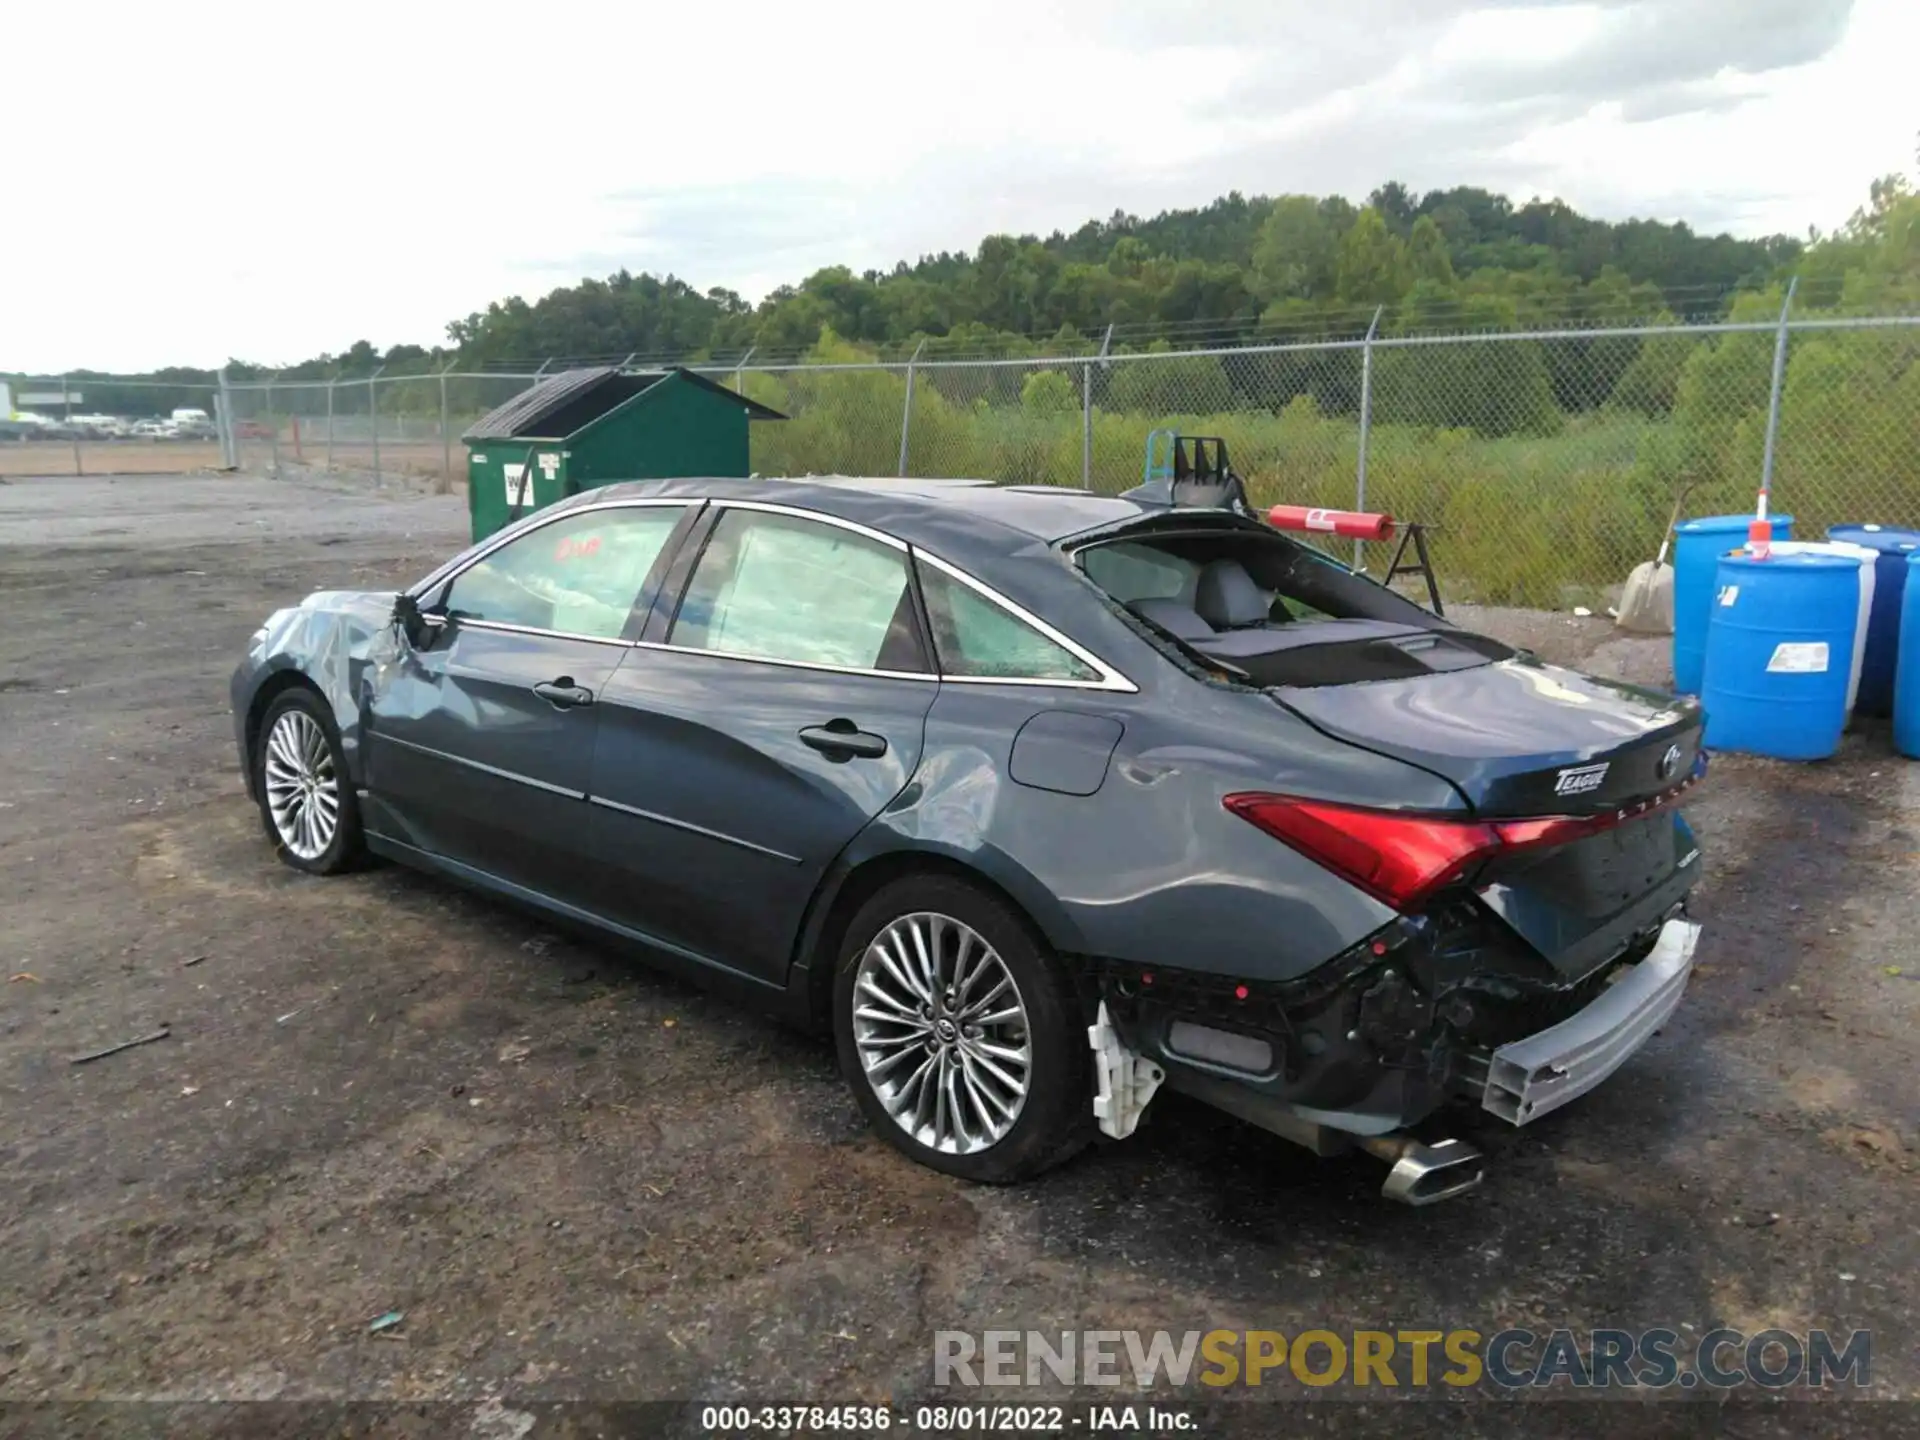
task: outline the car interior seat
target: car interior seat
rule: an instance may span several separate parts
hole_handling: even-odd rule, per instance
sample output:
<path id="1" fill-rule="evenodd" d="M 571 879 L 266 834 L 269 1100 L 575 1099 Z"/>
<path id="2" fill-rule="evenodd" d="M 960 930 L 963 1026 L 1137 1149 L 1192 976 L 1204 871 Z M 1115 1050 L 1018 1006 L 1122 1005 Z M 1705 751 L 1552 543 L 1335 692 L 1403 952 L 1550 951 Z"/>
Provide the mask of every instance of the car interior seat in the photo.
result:
<path id="1" fill-rule="evenodd" d="M 1259 587 L 1242 564 L 1234 559 L 1218 559 L 1205 564 L 1197 579 L 1193 610 L 1214 632 L 1243 629 L 1266 624 L 1273 614 L 1273 595 Z"/>

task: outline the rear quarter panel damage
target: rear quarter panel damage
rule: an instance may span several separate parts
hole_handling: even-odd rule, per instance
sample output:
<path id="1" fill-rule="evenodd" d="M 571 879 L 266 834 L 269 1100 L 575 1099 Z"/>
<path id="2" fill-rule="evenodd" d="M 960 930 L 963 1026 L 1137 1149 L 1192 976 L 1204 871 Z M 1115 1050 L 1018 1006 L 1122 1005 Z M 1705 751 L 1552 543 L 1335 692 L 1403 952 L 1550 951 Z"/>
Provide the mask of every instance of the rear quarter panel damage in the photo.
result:
<path id="1" fill-rule="evenodd" d="M 1394 918 L 1390 909 L 1221 808 L 1221 797 L 1235 789 L 1326 790 L 1383 803 L 1445 810 L 1461 803 L 1446 782 L 1409 766 L 1329 740 L 1261 695 L 1210 689 L 1171 671 L 1180 688 L 1170 696 L 1146 685 L 1138 695 L 945 685 L 927 717 L 926 759 L 903 794 L 855 840 L 842 860 L 848 870 L 880 855 L 906 850 L 945 856 L 986 876 L 1026 908 L 1054 949 L 1073 954 L 1272 980 L 1288 980 L 1313 969 Z M 1098 750 L 1089 720 L 1101 720 L 1100 735 L 1118 734 L 1097 787 L 1084 794 Z M 1036 755 L 1050 761 L 1051 786 L 1031 784 Z M 1037 729 L 1050 744 L 1032 753 L 1015 741 Z"/>

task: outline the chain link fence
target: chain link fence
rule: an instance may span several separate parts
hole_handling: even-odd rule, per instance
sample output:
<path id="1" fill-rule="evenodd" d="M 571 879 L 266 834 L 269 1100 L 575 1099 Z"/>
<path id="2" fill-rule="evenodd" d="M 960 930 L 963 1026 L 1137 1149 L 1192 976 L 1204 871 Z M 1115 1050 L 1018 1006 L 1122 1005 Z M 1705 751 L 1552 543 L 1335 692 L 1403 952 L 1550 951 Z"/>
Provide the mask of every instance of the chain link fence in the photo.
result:
<path id="1" fill-rule="evenodd" d="M 535 376 L 524 373 L 493 375 L 437 371 L 417 374 L 378 374 L 359 379 L 231 384 L 226 388 L 239 466 L 276 473 L 289 465 L 368 475 L 381 482 L 425 483 L 444 492 L 465 472 L 461 433 L 486 413 L 524 390 Z"/>
<path id="2" fill-rule="evenodd" d="M 696 370 L 790 417 L 752 426 L 752 465 L 759 475 L 843 474 L 980 477 L 1006 483 L 1122 490 L 1140 481 L 1150 431 L 1222 437 L 1255 502 L 1379 510 L 1433 527 L 1434 555 L 1450 594 L 1487 603 L 1599 609 L 1635 563 L 1652 557 L 1677 498 L 1690 514 L 1746 512 L 1770 465 L 1774 507 L 1809 537 L 1838 522 L 1920 523 L 1920 316 L 1789 318 L 1778 293 L 1746 297 L 1727 322 L 1462 334 L 1383 333 L 1377 324 L 1362 337 L 1136 352 L 1088 341 L 1039 357 L 932 356 L 824 364 L 687 361 Z M 47 409 L 58 430 L 0 431 L 0 474 L 167 470 L 227 464 L 273 472 L 295 464 L 448 490 L 464 482 L 464 429 L 566 361 L 503 371 L 420 370 L 317 381 L 196 384 L 67 377 L 11 379 L 16 410 L 66 389 L 72 403 Z M 225 435 L 106 435 L 82 423 L 90 413 L 160 421 L 183 409 L 225 418 Z"/>
<path id="3" fill-rule="evenodd" d="M 218 469 L 232 461 L 224 436 L 219 386 L 211 380 L 113 377 L 90 374 L 44 376 L 0 374 L 0 480 L 10 476 L 185 472 Z"/>
<path id="4" fill-rule="evenodd" d="M 1380 510 L 1433 527 L 1436 557 L 1454 594 L 1491 603 L 1602 608 L 1633 565 L 1653 555 L 1677 501 L 1687 514 L 1748 512 L 1767 469 L 1771 424 L 1774 509 L 1796 515 L 1798 534 L 1817 537 L 1834 522 L 1920 523 L 1920 317 L 1893 316 L 1448 336 L 1389 336 L 1226 350 L 746 369 L 742 390 L 794 418 L 754 429 L 754 465 L 761 474 L 837 473 L 978 476 L 1004 482 L 1121 490 L 1141 480 L 1149 432 L 1163 428 L 1223 438 L 1254 502 Z M 1774 404 L 1775 353 L 1781 356 L 1779 405 Z"/>

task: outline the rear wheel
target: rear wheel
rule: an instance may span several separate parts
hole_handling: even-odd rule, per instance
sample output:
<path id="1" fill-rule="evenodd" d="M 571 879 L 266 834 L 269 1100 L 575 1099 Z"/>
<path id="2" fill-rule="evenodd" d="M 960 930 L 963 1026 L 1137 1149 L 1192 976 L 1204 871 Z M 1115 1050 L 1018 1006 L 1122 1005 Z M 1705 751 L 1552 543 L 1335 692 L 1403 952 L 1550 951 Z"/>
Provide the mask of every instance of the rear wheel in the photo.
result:
<path id="1" fill-rule="evenodd" d="M 253 757 L 255 786 L 264 825 L 281 859 L 291 867 L 316 874 L 333 874 L 350 868 L 362 858 L 364 847 L 357 802 L 345 768 L 337 730 L 324 702 L 311 689 L 290 689 L 273 701 L 261 723 Z"/>
<path id="2" fill-rule="evenodd" d="M 1068 1158 L 1092 1137 L 1092 1071 L 1084 1028 L 1065 969 L 1003 901 L 966 881 L 946 876 L 919 876 L 893 882 L 862 907 L 848 930 L 835 976 L 835 1027 L 841 1068 L 870 1122 L 892 1145 L 924 1165 L 973 1180 L 1000 1184 L 1028 1178 Z"/>

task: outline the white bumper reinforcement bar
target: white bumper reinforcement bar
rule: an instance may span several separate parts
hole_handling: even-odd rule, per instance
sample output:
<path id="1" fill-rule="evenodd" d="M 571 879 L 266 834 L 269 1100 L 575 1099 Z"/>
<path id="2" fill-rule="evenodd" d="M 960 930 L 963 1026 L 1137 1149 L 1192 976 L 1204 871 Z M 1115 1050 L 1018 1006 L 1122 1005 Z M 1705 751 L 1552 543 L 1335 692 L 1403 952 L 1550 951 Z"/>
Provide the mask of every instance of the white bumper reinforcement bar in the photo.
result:
<path id="1" fill-rule="evenodd" d="M 1665 923 L 1651 952 L 1577 1013 L 1560 1023 L 1524 1039 L 1498 1047 L 1492 1054 L 1482 1098 L 1483 1108 L 1516 1125 L 1524 1125 L 1564 1105 L 1598 1085 L 1645 1044 L 1678 1006 L 1693 966 L 1700 925 L 1675 918 Z"/>

